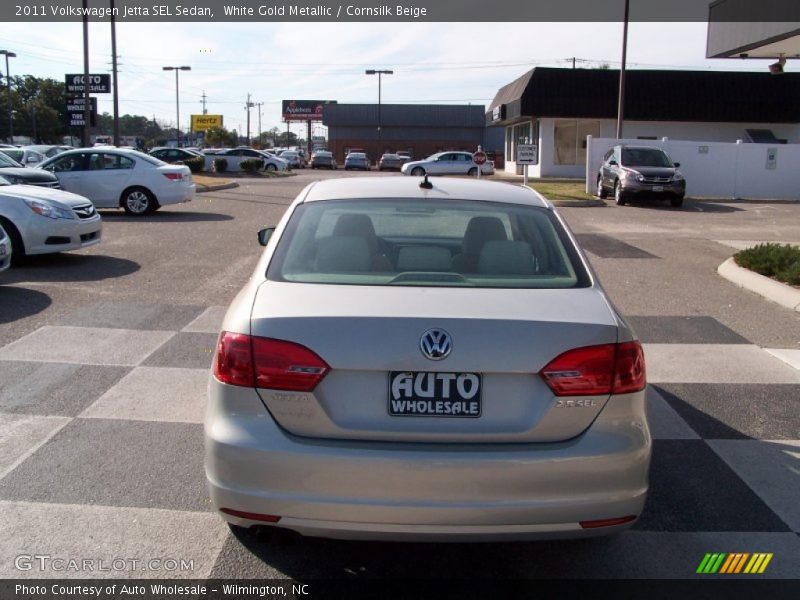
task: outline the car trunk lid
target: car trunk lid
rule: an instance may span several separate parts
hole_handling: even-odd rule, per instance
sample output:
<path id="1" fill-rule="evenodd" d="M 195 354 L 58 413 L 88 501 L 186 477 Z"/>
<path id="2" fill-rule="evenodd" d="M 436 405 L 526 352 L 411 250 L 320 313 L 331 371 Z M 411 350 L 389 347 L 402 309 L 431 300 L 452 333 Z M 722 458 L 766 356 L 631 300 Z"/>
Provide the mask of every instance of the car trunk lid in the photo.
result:
<path id="1" fill-rule="evenodd" d="M 557 356 L 572 348 L 617 343 L 617 322 L 602 293 L 595 288 L 554 290 L 484 289 L 319 285 L 267 282 L 260 286 L 252 311 L 251 336 L 291 341 L 315 352 L 331 369 L 311 393 L 260 388 L 258 393 L 277 422 L 294 435 L 322 438 L 431 442 L 525 442 L 562 440 L 577 436 L 592 423 L 609 396 L 571 397 L 569 403 L 561 402 L 537 373 Z M 446 331 L 452 341 L 449 355 L 437 361 L 425 356 L 422 336 L 431 330 Z"/>

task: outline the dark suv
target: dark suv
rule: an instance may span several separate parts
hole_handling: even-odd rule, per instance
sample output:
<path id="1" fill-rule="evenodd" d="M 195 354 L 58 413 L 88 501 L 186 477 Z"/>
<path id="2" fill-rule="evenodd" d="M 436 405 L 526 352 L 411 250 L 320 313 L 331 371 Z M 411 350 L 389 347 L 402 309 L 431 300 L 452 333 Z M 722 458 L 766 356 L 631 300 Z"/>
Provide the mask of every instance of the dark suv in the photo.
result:
<path id="1" fill-rule="evenodd" d="M 604 160 L 597 177 L 597 197 L 604 198 L 612 191 L 617 205 L 623 205 L 632 197 L 656 197 L 669 199 L 672 207 L 681 207 L 685 194 L 685 179 L 678 170 L 680 163 L 673 163 L 667 154 L 659 148 L 638 146 L 619 145 L 612 148 L 604 155 Z"/>

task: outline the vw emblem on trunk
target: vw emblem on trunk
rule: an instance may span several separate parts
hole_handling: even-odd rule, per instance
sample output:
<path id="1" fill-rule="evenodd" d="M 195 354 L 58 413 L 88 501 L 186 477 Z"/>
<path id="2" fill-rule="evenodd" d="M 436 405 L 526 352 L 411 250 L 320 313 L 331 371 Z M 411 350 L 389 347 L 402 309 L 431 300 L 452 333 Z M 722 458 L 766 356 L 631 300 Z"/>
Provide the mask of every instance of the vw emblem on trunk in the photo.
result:
<path id="1" fill-rule="evenodd" d="M 452 347 L 452 343 L 450 335 L 442 329 L 435 328 L 430 329 L 423 333 L 420 342 L 420 348 L 424 356 L 431 360 L 441 360 L 445 358 L 450 354 Z"/>

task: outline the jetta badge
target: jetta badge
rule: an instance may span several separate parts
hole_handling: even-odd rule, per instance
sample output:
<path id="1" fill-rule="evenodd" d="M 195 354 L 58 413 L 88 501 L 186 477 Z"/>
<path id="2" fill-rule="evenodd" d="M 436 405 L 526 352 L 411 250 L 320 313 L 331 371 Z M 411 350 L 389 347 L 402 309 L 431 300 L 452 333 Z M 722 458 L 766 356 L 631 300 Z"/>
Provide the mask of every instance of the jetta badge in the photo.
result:
<path id="1" fill-rule="evenodd" d="M 443 329 L 434 328 L 430 329 L 423 333 L 420 342 L 420 348 L 424 356 L 431 360 L 441 360 L 447 357 L 450 353 L 452 349 L 452 343 L 450 335 Z"/>

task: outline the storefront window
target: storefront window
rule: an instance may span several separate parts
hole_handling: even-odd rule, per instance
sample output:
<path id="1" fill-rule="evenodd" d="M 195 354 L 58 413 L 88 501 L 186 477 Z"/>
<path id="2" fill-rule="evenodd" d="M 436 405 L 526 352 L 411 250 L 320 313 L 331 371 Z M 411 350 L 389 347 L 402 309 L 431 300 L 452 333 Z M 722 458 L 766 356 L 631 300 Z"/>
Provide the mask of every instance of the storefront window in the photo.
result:
<path id="1" fill-rule="evenodd" d="M 554 165 L 586 165 L 586 136 L 591 135 L 599 138 L 600 128 L 600 121 L 570 120 L 556 120 L 554 131 Z"/>

